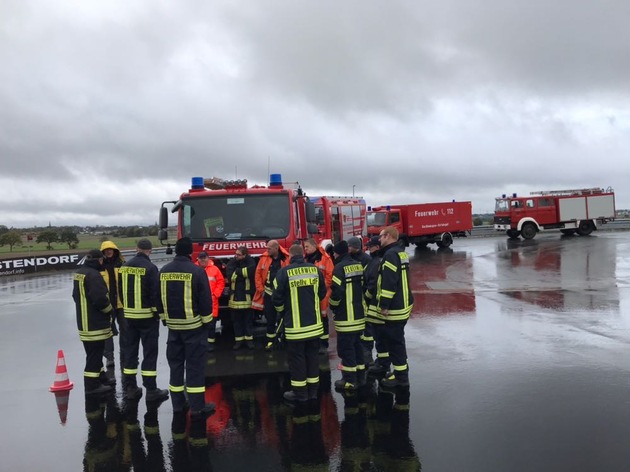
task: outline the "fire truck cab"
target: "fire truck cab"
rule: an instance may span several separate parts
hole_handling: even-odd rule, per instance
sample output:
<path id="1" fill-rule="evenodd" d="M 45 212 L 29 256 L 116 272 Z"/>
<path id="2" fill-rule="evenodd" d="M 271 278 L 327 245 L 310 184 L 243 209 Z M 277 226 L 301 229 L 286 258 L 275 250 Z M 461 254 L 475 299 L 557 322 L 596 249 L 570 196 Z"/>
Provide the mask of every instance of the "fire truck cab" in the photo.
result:
<path id="1" fill-rule="evenodd" d="M 298 183 L 283 183 L 281 174 L 271 174 L 269 186 L 254 185 L 248 186 L 247 180 L 225 180 L 218 178 L 193 177 L 190 189 L 180 195 L 179 200 L 163 202 L 160 209 L 158 238 L 162 244 L 167 246 L 167 252 L 173 252 L 171 247 L 180 237 L 189 237 L 193 243 L 192 259 L 196 260 L 200 252 L 205 251 L 223 272 L 227 261 L 234 257 L 235 250 L 244 245 L 252 257 L 257 258 L 266 251 L 268 240 L 275 239 L 286 249 L 311 237 L 324 247 L 329 242 L 333 243 L 353 235 L 364 235 L 366 207 L 364 199 L 352 197 L 307 197 Z M 169 238 L 169 212 L 177 214 L 177 233 Z"/>
<path id="2" fill-rule="evenodd" d="M 518 197 L 516 193 L 509 197 L 505 195 L 496 199 L 494 222 L 494 228 L 498 231 L 505 231 L 509 238 L 516 239 L 521 236 L 525 239 L 533 239 L 538 232 L 553 229 L 559 229 L 564 235 L 572 235 L 576 233 L 581 236 L 589 235 L 600 225 L 615 218 L 615 207 L 614 194 L 613 189 L 589 188 L 583 189 L 532 192 L 530 196 Z"/>

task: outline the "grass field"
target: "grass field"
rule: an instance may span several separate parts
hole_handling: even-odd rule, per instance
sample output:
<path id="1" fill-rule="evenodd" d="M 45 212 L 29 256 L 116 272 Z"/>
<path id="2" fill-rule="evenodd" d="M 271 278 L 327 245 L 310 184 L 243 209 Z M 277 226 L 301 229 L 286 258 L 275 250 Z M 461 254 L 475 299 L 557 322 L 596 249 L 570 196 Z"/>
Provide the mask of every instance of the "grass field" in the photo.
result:
<path id="1" fill-rule="evenodd" d="M 11 253 L 9 246 L 4 246 L 0 247 L 0 258 L 22 257 L 35 254 L 69 252 L 73 253 L 85 251 L 96 248 L 100 250 L 101 242 L 107 240 L 113 241 L 119 249 L 123 250 L 134 249 L 139 239 L 145 238 L 151 240 L 155 248 L 161 246 L 156 236 L 138 237 L 114 237 L 106 235 L 100 235 L 78 234 L 79 242 L 76 249 L 68 249 L 68 244 L 56 243 L 52 244 L 53 250 L 48 250 L 46 242 L 38 244 L 33 241 L 28 241 L 24 240 L 22 245 L 15 245 Z"/>

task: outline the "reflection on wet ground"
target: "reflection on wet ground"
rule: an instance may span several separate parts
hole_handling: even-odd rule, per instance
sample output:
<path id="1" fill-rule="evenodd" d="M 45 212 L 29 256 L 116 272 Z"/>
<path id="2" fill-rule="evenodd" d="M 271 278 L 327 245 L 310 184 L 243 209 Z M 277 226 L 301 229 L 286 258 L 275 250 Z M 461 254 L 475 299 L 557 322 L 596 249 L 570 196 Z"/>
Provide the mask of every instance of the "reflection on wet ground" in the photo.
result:
<path id="1" fill-rule="evenodd" d="M 159 405 L 126 402 L 121 394 L 119 365 L 109 373 L 119 380 L 116 395 L 94 401 L 85 399 L 81 380 L 84 354 L 76 333 L 71 291 L 71 274 L 63 273 L 0 281 L 0 353 L 4 362 L 0 364 L 1 470 L 95 471 L 266 470 L 364 470 L 487 471 L 626 470 L 630 460 L 629 356 L 630 334 L 630 233 L 612 232 L 585 238 L 542 235 L 531 241 L 510 241 L 504 238 L 458 239 L 449 250 L 409 250 L 416 306 L 406 330 L 411 386 L 407 391 L 381 392 L 375 382 L 350 397 L 333 391 L 330 384 L 339 378 L 334 333 L 328 355 L 319 357 L 322 380 L 319 401 L 296 408 L 283 403 L 282 394 L 289 386 L 285 350 L 264 352 L 261 338 L 255 351 L 232 351 L 227 331 L 218 341 L 218 351 L 208 360 L 206 398 L 216 404 L 216 413 L 205 421 L 192 423 L 188 416 L 174 415 L 169 400 Z M 64 350 L 69 373 L 76 386 L 72 391 L 55 395 L 49 393 L 58 348 Z M 165 330 L 161 330 L 158 385 L 166 387 Z"/>
<path id="2" fill-rule="evenodd" d="M 282 374 L 245 378 L 217 379 L 208 385 L 206 399 L 216 402 L 217 412 L 206 420 L 194 420 L 187 414 L 173 414 L 168 433 L 161 432 L 158 417 L 159 404 L 148 404 L 142 409 L 139 401 L 120 400 L 114 395 L 99 399 L 86 399 L 85 410 L 88 430 L 83 459 L 84 471 L 140 471 L 281 470 L 294 470 L 305 467 L 311 470 L 420 470 L 420 460 L 410 439 L 409 390 L 388 392 L 378 391 L 373 383 L 352 394 L 347 394 L 340 398 L 343 420 L 338 419 L 337 406 L 330 390 L 330 371 L 324 374 L 319 401 L 292 406 L 282 402 L 282 392 L 289 386 L 288 377 Z"/>

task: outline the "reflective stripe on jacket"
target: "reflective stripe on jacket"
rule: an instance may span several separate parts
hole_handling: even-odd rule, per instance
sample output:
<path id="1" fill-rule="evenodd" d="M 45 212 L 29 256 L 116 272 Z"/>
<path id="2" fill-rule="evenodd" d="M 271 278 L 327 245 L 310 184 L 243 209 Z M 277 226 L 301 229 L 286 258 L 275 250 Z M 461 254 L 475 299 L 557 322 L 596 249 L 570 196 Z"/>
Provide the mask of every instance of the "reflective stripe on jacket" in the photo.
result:
<path id="1" fill-rule="evenodd" d="M 324 334 L 320 308 L 320 303 L 326 293 L 324 278 L 320 270 L 312 264 L 305 262 L 303 256 L 293 256 L 289 265 L 279 270 L 274 283 L 274 290 L 272 296 L 272 302 L 277 312 L 282 315 L 286 338 L 289 341 L 305 340 L 318 338 Z"/>
<path id="2" fill-rule="evenodd" d="M 124 314 L 125 318 L 134 319 L 149 319 L 157 316 L 157 302 L 159 295 L 159 275 L 157 267 L 152 263 L 146 254 L 140 252 L 119 269 L 119 292 L 121 296 Z"/>
<path id="3" fill-rule="evenodd" d="M 398 243 L 393 243 L 385 248 L 379 267 L 376 292 L 377 306 L 379 310 L 385 309 L 389 310 L 389 314 L 383 318 L 387 321 L 401 321 L 409 318 L 413 305 L 413 296 L 410 288 L 409 271 L 409 257 L 402 245 Z"/>
<path id="4" fill-rule="evenodd" d="M 312 263 L 321 270 L 324 277 L 325 283 L 327 290 L 325 298 L 321 302 L 321 308 L 322 316 L 326 316 L 326 312 L 329 306 L 329 301 L 331 294 L 332 280 L 334 264 L 328 253 L 321 247 L 317 245 L 317 251 L 306 257 L 306 261 Z"/>
<path id="5" fill-rule="evenodd" d="M 233 259 L 228 262 L 226 270 L 226 278 L 230 285 L 230 293 L 228 305 L 230 309 L 248 309 L 252 307 L 252 298 L 255 291 L 255 282 L 254 280 L 256 264 L 253 258 L 248 255 L 241 261 Z"/>
<path id="6" fill-rule="evenodd" d="M 160 270 L 160 297 L 158 301 L 158 312 L 165 321 L 170 330 L 185 330 L 198 328 L 203 324 L 212 321 L 212 307 L 210 290 L 205 271 L 196 265 L 186 256 L 175 256 L 172 262 L 168 263 Z"/>
<path id="7" fill-rule="evenodd" d="M 333 270 L 332 285 L 332 291 L 330 299 L 330 305 L 334 315 L 335 329 L 339 332 L 352 332 L 363 331 L 365 327 L 365 313 L 363 297 L 363 266 L 352 258 L 348 253 L 339 259 Z"/>
<path id="8" fill-rule="evenodd" d="M 101 341 L 112 337 L 111 320 L 112 305 L 109 300 L 108 289 L 97 268 L 99 260 L 89 260 L 73 275 L 73 289 L 72 296 L 75 302 L 77 324 L 80 340 L 85 341 Z"/>

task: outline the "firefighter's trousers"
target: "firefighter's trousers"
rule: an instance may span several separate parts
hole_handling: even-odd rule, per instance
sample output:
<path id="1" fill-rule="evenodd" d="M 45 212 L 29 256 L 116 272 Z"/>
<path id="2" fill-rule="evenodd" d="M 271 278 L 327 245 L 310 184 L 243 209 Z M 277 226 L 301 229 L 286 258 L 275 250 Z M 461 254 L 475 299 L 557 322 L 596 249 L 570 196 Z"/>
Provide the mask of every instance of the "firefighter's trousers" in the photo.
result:
<path id="1" fill-rule="evenodd" d="M 205 390 L 205 370 L 207 358 L 207 326 L 203 326 L 190 330 L 177 330 L 169 329 L 166 354 L 170 369 L 170 378 L 169 387 L 174 412 L 182 411 L 185 404 L 185 393 L 187 394 L 190 407 L 192 411 L 201 411 L 205 404 L 204 398 Z"/>
<path id="2" fill-rule="evenodd" d="M 382 332 L 388 346 L 389 354 L 389 358 L 396 378 L 402 380 L 408 380 L 408 369 L 406 347 L 404 330 L 407 322 L 406 320 L 402 321 L 385 321 Z"/>
<path id="3" fill-rule="evenodd" d="M 319 386 L 319 337 L 314 339 L 295 341 L 291 340 L 287 340 L 287 353 L 292 389 L 300 400 L 313 399 L 317 397 L 317 393 Z"/>
<path id="4" fill-rule="evenodd" d="M 354 332 L 337 332 L 337 352 L 341 361 L 343 376 L 346 381 L 350 383 L 357 384 L 357 372 L 365 369 L 363 357 L 363 348 L 361 342 L 361 330 Z"/>
<path id="5" fill-rule="evenodd" d="M 263 313 L 265 317 L 266 321 L 266 335 L 267 341 L 272 341 L 275 339 L 278 320 L 280 316 L 275 309 L 271 300 L 271 296 L 265 293 L 264 296 L 264 304 Z"/>
<path id="6" fill-rule="evenodd" d="M 99 387 L 101 374 L 103 373 L 103 356 L 105 341 L 83 341 L 83 344 L 86 355 L 86 361 L 84 371 L 84 382 L 85 392 Z"/>
<path id="7" fill-rule="evenodd" d="M 148 319 L 127 319 L 125 340 L 127 344 L 125 348 L 124 362 L 123 366 L 124 382 L 126 386 L 136 386 L 137 382 L 136 378 L 138 370 L 139 359 L 138 358 L 140 342 L 142 344 L 143 358 L 141 366 L 141 372 L 143 384 L 148 391 L 157 388 L 156 379 L 157 373 L 156 368 L 158 352 L 159 322 L 158 318 L 150 318 Z"/>
<path id="8" fill-rule="evenodd" d="M 248 309 L 231 309 L 235 340 L 236 342 L 249 341 L 253 341 L 253 315 L 252 311 L 249 307 Z"/>

